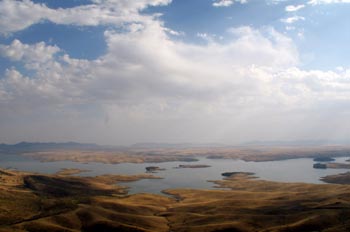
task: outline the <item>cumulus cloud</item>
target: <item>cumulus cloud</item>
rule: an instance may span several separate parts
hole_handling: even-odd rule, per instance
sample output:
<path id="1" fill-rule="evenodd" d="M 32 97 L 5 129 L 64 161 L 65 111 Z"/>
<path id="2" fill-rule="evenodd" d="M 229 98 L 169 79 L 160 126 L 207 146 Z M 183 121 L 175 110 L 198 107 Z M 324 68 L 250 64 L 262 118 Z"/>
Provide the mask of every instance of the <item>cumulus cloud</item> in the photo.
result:
<path id="1" fill-rule="evenodd" d="M 246 3 L 249 1 L 247 0 L 219 0 L 215 1 L 212 5 L 215 7 L 226 7 L 230 6 L 236 2 L 238 2 L 242 4 Z"/>
<path id="2" fill-rule="evenodd" d="M 322 102 L 332 105 L 340 104 L 349 98 L 350 84 L 347 80 L 350 72 L 343 70 L 338 72 L 304 71 L 296 67 L 298 63 L 298 53 L 292 41 L 287 37 L 271 28 L 267 28 L 259 30 L 249 27 L 230 28 L 231 39 L 225 43 L 213 40 L 204 45 L 199 46 L 171 40 L 161 22 L 153 21 L 142 26 L 130 25 L 130 32 L 124 33 L 111 30 L 105 32 L 108 49 L 106 54 L 92 61 L 73 59 L 55 47 L 40 43 L 29 45 L 16 40 L 10 44 L 1 46 L 1 54 L 14 60 L 35 67 L 35 76 L 27 77 L 15 68 L 9 69 L 0 83 L 1 102 L 2 116 L 6 115 L 5 110 L 10 115 L 12 111 L 46 115 L 44 120 L 53 120 L 54 124 L 73 133 L 82 133 L 78 126 L 82 127 L 86 123 L 97 132 L 105 135 L 100 139 L 112 143 L 114 138 L 124 142 L 144 140 L 153 133 L 155 140 L 164 139 L 172 140 L 184 132 L 185 128 L 193 130 L 182 137 L 192 141 L 196 136 L 202 140 L 209 141 L 225 138 L 225 142 L 262 136 L 263 131 L 268 129 L 263 124 L 271 126 L 273 122 L 282 123 L 281 118 L 290 118 L 290 114 L 297 114 L 313 108 L 316 112 Z M 108 127 L 124 132 L 122 137 L 104 126 L 108 114 Z M 88 108 L 103 115 L 90 118 Z M 280 132 L 280 128 L 268 133 L 277 136 Z M 145 129 L 144 134 L 138 130 L 139 126 Z M 232 131 L 240 130 L 240 137 Z M 254 119 L 258 114 L 260 119 L 253 123 Z M 87 141 L 92 138 L 81 135 Z M 256 130 L 249 127 L 254 123 Z M 290 127 L 279 125 L 286 130 Z M 45 122 L 35 122 L 41 125 Z M 36 61 L 39 65 L 33 65 Z"/>
<path id="3" fill-rule="evenodd" d="M 53 56 L 61 50 L 56 46 L 48 46 L 43 42 L 38 43 L 33 46 L 21 43 L 19 40 L 15 39 L 10 45 L 0 45 L 0 54 L 5 57 L 9 58 L 10 60 L 17 61 L 23 61 L 26 65 L 26 69 L 36 69 L 40 65 L 44 65 L 44 64 L 53 60 Z"/>
<path id="4" fill-rule="evenodd" d="M 299 5 L 289 5 L 285 7 L 285 10 L 288 12 L 292 12 L 299 11 L 299 10 L 304 8 L 306 6 L 303 4 Z"/>

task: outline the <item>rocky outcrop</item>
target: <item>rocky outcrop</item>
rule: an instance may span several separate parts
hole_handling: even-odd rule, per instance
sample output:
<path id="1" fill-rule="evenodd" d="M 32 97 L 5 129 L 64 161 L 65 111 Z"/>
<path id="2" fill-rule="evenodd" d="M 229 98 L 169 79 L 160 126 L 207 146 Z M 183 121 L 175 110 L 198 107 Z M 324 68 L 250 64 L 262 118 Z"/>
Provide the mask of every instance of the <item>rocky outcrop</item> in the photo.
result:
<path id="1" fill-rule="evenodd" d="M 326 169 L 327 168 L 327 164 L 319 163 L 317 163 L 313 165 L 313 168 L 318 169 Z"/>
<path id="2" fill-rule="evenodd" d="M 155 173 L 156 172 L 166 170 L 163 168 L 161 168 L 157 166 L 148 166 L 150 167 L 146 167 L 146 172 L 151 173 Z"/>

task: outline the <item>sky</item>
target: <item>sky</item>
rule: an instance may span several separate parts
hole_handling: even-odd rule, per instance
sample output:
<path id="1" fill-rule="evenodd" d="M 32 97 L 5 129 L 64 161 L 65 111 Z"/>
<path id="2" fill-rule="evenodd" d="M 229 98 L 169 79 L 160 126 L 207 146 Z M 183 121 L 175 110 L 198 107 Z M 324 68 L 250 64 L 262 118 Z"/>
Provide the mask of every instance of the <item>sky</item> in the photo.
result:
<path id="1" fill-rule="evenodd" d="M 150 142 L 181 143 L 214 143 L 237 144 L 252 141 L 282 141 L 305 140 L 350 141 L 350 25 L 350 0 L 118 0 L 0 0 L 0 143 L 14 143 L 22 141 L 60 142 L 71 141 L 116 145 Z"/>

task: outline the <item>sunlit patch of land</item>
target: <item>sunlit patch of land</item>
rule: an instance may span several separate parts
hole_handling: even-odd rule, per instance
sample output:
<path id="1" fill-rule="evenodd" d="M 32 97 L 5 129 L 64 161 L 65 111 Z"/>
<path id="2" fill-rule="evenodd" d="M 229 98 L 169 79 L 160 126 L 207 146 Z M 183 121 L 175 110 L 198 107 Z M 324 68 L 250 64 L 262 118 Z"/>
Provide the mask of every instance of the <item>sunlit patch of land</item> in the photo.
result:
<path id="1" fill-rule="evenodd" d="M 342 169 L 350 169 L 350 164 L 344 163 L 327 163 L 327 168 Z"/>
<path id="2" fill-rule="evenodd" d="M 233 173 L 223 180 L 214 181 L 220 187 L 225 187 L 229 190 L 208 190 L 174 189 L 165 191 L 174 197 L 170 197 L 152 194 L 144 194 L 126 195 L 126 189 L 115 184 L 121 181 L 127 181 L 154 177 L 146 174 L 131 176 L 106 175 L 97 177 L 83 177 L 35 174 L 8 170 L 0 170 L 0 231 L 131 231 L 262 231 L 350 231 L 350 185 L 326 184 L 322 185 L 298 183 L 280 183 L 255 179 L 250 173 Z"/>
<path id="3" fill-rule="evenodd" d="M 323 169 L 329 168 L 334 169 L 350 169 L 350 164 L 346 163 L 315 163 L 313 166 L 314 168 Z"/>
<path id="4" fill-rule="evenodd" d="M 66 176 L 79 174 L 84 172 L 88 172 L 91 170 L 85 170 L 73 168 L 62 168 L 60 171 L 56 172 L 56 175 L 62 175 Z"/>

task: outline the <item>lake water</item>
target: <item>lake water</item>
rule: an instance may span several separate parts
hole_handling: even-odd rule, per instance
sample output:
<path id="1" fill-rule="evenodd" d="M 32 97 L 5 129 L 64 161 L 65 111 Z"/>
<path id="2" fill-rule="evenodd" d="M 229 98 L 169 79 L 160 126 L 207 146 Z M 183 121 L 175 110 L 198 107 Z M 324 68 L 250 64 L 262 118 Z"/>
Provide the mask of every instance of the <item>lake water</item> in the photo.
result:
<path id="1" fill-rule="evenodd" d="M 93 176 L 107 174 L 138 174 L 145 173 L 146 166 L 156 166 L 167 169 L 154 174 L 164 179 L 143 179 L 138 181 L 119 183 L 130 188 L 129 194 L 144 192 L 153 193 L 160 193 L 162 190 L 172 188 L 186 188 L 209 189 L 214 188 L 214 184 L 207 180 L 218 180 L 222 179 L 221 173 L 226 172 L 254 172 L 260 179 L 284 182 L 294 182 L 315 183 L 320 184 L 324 182 L 318 180 L 323 176 L 342 173 L 349 171 L 348 169 L 313 169 L 314 159 L 304 158 L 278 161 L 258 162 L 246 162 L 241 160 L 221 159 L 207 159 L 199 156 L 199 161 L 190 163 L 182 162 L 149 163 L 141 164 L 134 164 L 130 163 L 118 164 L 88 163 L 86 164 L 68 161 L 48 162 L 41 162 L 29 157 L 18 155 L 4 155 L 0 154 L 0 168 L 13 168 L 22 171 L 26 171 L 42 173 L 54 173 L 58 171 L 62 168 L 75 168 L 89 170 L 89 172 L 80 173 L 81 176 Z M 176 168 L 181 164 L 204 164 L 212 166 L 207 168 Z M 348 157 L 339 157 L 335 162 L 345 163 Z"/>

